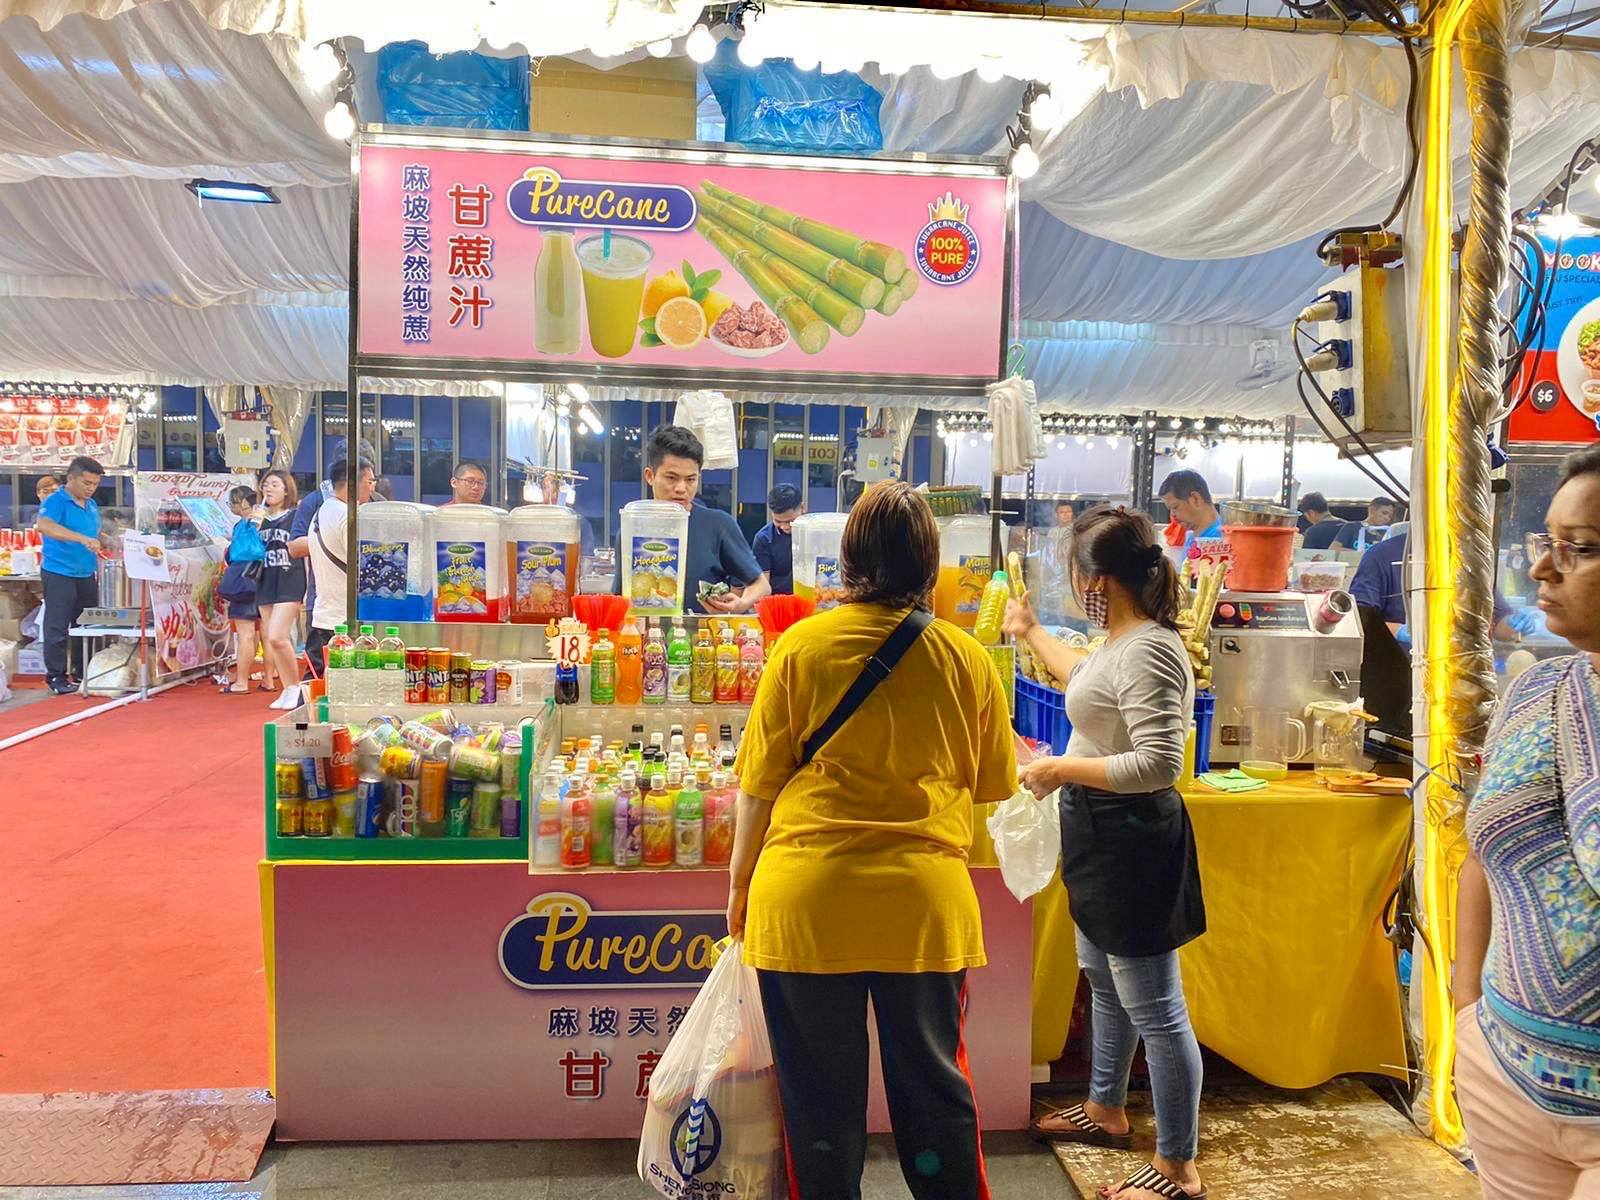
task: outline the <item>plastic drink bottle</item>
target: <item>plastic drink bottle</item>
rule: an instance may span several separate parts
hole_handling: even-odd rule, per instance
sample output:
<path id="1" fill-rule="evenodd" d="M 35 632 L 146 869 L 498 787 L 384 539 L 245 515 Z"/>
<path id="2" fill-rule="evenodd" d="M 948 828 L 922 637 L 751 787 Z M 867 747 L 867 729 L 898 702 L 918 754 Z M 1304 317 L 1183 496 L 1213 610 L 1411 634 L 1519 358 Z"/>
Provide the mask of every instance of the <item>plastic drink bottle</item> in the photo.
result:
<path id="1" fill-rule="evenodd" d="M 715 701 L 715 651 L 708 627 L 702 626 L 696 630 L 691 659 L 691 701 L 695 704 L 709 704 Z"/>
<path id="2" fill-rule="evenodd" d="M 642 641 L 640 632 L 631 614 L 625 621 L 620 632 L 618 642 L 618 667 L 615 694 L 616 703 L 624 705 L 638 705 L 642 698 Z"/>
<path id="3" fill-rule="evenodd" d="M 679 792 L 675 807 L 675 856 L 677 865 L 684 867 L 699 867 L 703 861 L 704 829 L 704 797 L 691 781 Z"/>
<path id="4" fill-rule="evenodd" d="M 747 634 L 740 652 L 739 701 L 744 704 L 753 703 L 759 682 L 764 668 L 765 650 L 759 635 L 752 631 Z"/>
<path id="5" fill-rule="evenodd" d="M 535 865 L 553 867 L 559 865 L 561 854 L 562 779 L 560 769 L 554 767 L 546 776 L 538 801 L 535 852 Z"/>
<path id="6" fill-rule="evenodd" d="M 348 626 L 341 624 L 327 644 L 326 689 L 328 701 L 334 704 L 353 704 L 354 643 L 348 632 Z"/>
<path id="7" fill-rule="evenodd" d="M 592 801 L 592 845 L 591 860 L 594 865 L 613 865 L 614 855 L 617 793 L 609 777 L 603 777 L 594 785 Z"/>
<path id="8" fill-rule="evenodd" d="M 386 626 L 385 636 L 378 645 L 381 676 L 377 703 L 387 706 L 396 706 L 405 703 L 406 682 L 405 645 L 399 635 L 398 626 Z"/>
<path id="9" fill-rule="evenodd" d="M 641 798 L 634 773 L 624 772 L 617 791 L 614 821 L 613 855 L 615 865 L 620 868 L 632 868 L 641 865 L 642 847 L 642 819 Z"/>
<path id="10" fill-rule="evenodd" d="M 378 641 L 370 624 L 362 624 L 354 644 L 354 673 L 352 703 L 359 705 L 374 705 L 378 703 L 378 675 L 381 665 L 379 658 Z"/>
<path id="11" fill-rule="evenodd" d="M 733 629 L 724 627 L 716 653 L 715 703 L 737 703 L 739 698 L 740 653 L 733 640 Z"/>
<path id="12" fill-rule="evenodd" d="M 650 624 L 644 641 L 642 691 L 644 704 L 664 704 L 667 698 L 668 668 L 665 645 L 659 627 Z"/>
<path id="13" fill-rule="evenodd" d="M 610 640 L 608 629 L 601 629 L 591 652 L 591 703 L 599 705 L 610 705 L 616 701 L 617 668 L 615 648 Z"/>
<path id="14" fill-rule="evenodd" d="M 710 792 L 705 793 L 703 852 L 704 865 L 727 865 L 731 860 L 734 831 L 734 794 L 729 785 L 728 776 L 720 770 L 712 773 Z"/>
<path id="15" fill-rule="evenodd" d="M 680 622 L 673 626 L 667 650 L 668 698 L 673 704 L 685 704 L 691 701 L 692 685 L 692 655 L 691 646 L 686 629 Z"/>
<path id="16" fill-rule="evenodd" d="M 641 844 L 641 862 L 646 867 L 659 868 L 671 866 L 673 859 L 673 806 L 667 792 L 667 779 L 657 774 L 652 779 L 650 792 L 645 796 Z"/>
<path id="17" fill-rule="evenodd" d="M 593 811 L 587 779 L 577 776 L 563 803 L 560 834 L 560 864 L 567 869 L 583 869 L 591 865 L 592 855 L 591 834 Z"/>
<path id="18" fill-rule="evenodd" d="M 737 748 L 734 742 L 731 725 L 721 725 L 720 730 L 720 739 L 716 749 L 716 756 L 723 762 L 725 767 L 730 758 L 736 754 Z"/>
<path id="19" fill-rule="evenodd" d="M 983 591 L 973 632 L 980 644 L 987 646 L 997 645 L 1000 640 L 1006 604 L 1011 592 L 1006 571 L 997 570 L 991 576 Z"/>

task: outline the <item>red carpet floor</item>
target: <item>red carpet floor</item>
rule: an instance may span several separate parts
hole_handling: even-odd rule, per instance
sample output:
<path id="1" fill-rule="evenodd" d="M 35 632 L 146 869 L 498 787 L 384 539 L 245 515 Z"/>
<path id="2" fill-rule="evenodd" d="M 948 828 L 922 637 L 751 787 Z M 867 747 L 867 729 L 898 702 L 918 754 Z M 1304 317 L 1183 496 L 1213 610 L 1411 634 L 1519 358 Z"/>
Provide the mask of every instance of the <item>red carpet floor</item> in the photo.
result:
<path id="1" fill-rule="evenodd" d="M 270 697 L 224 697 L 208 684 L 179 688 L 0 753 L 0 1093 L 265 1087 L 269 1079 L 256 863 L 263 852 L 261 733 Z M 67 714 L 81 702 L 63 699 L 7 715 L 6 733 Z"/>

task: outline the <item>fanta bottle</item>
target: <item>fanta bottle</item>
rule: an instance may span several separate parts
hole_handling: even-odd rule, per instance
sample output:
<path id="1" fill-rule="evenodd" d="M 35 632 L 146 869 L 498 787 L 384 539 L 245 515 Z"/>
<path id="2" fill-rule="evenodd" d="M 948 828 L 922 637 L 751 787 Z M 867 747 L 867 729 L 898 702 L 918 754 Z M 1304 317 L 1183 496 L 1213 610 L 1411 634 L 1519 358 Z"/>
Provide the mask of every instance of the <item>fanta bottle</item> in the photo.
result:
<path id="1" fill-rule="evenodd" d="M 618 664 L 615 694 L 616 703 L 623 705 L 638 705 L 642 700 L 643 646 L 642 637 L 633 617 L 629 616 L 623 624 L 618 641 Z"/>

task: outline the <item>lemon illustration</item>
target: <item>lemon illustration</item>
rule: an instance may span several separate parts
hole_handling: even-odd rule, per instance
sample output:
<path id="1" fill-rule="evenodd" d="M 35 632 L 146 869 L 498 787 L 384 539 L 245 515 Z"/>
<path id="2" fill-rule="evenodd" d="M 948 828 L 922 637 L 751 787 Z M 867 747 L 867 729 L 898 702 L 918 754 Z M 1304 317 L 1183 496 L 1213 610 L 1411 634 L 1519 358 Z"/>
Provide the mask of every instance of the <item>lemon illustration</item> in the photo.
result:
<path id="1" fill-rule="evenodd" d="M 669 298 L 660 308 L 655 317 L 655 330 L 662 343 L 675 349 L 686 350 L 698 345 L 704 337 L 708 327 L 707 316 L 700 304 L 685 296 Z"/>
<path id="2" fill-rule="evenodd" d="M 641 315 L 646 318 L 655 317 L 666 302 L 675 298 L 689 296 L 690 290 L 682 275 L 676 268 L 650 281 L 645 290 L 641 306 Z"/>

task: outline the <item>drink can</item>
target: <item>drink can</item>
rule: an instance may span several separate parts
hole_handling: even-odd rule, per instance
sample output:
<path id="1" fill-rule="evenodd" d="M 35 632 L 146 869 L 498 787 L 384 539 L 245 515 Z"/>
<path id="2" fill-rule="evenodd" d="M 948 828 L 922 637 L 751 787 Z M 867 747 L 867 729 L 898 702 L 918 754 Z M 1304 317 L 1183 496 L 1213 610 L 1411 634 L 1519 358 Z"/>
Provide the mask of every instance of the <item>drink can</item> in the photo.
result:
<path id="1" fill-rule="evenodd" d="M 334 819 L 333 832 L 332 836 L 345 838 L 353 837 L 355 833 L 356 793 L 352 790 L 337 792 L 333 795 Z"/>
<path id="2" fill-rule="evenodd" d="M 502 817 L 502 789 L 497 782 L 482 781 L 475 784 L 471 803 L 470 836 L 476 838 L 500 836 Z"/>
<path id="3" fill-rule="evenodd" d="M 297 837 L 303 834 L 304 800 L 297 796 L 280 797 L 276 806 L 276 832 L 278 837 Z"/>
<path id="4" fill-rule="evenodd" d="M 383 801 L 383 780 L 373 777 L 363 777 L 358 782 L 355 796 L 354 819 L 354 836 L 361 838 L 374 838 L 379 836 Z"/>
<path id="5" fill-rule="evenodd" d="M 475 785 L 473 781 L 464 779 L 451 779 L 449 783 L 447 818 L 447 835 L 451 837 L 467 837 L 469 832 Z"/>
<path id="6" fill-rule="evenodd" d="M 507 838 L 519 838 L 521 831 L 521 804 L 516 787 L 506 788 L 502 785 L 501 800 L 500 836 Z"/>
<path id="7" fill-rule="evenodd" d="M 520 733 L 507 732 L 502 740 L 500 749 L 501 757 L 501 772 L 500 781 L 502 788 L 513 793 L 517 792 L 520 772 L 522 742 Z"/>
<path id="8" fill-rule="evenodd" d="M 275 771 L 277 796 L 279 800 L 304 797 L 304 785 L 302 765 L 299 761 L 278 762 Z"/>
<path id="9" fill-rule="evenodd" d="M 382 774 L 391 778 L 416 778 L 420 773 L 423 757 L 419 751 L 408 745 L 398 745 L 385 748 L 379 758 L 379 768 Z"/>
<path id="10" fill-rule="evenodd" d="M 500 661 L 496 666 L 496 702 L 500 704 L 520 704 L 522 700 L 522 683 L 520 665 L 513 660 Z"/>
<path id="11" fill-rule="evenodd" d="M 333 792 L 350 791 L 354 786 L 357 778 L 354 760 L 353 744 L 349 725 L 335 724 L 332 731 L 333 751 L 329 764 L 329 784 Z"/>
<path id="12" fill-rule="evenodd" d="M 466 744 L 456 744 L 450 759 L 451 773 L 459 777 L 488 782 L 500 780 L 502 766 L 501 756 L 498 752 Z"/>
<path id="13" fill-rule="evenodd" d="M 462 723 L 450 707 L 444 707 L 418 718 L 418 723 L 428 728 L 452 736 Z"/>
<path id="14" fill-rule="evenodd" d="M 405 682 L 404 699 L 407 704 L 428 704 L 428 651 L 424 648 L 407 648 L 405 652 Z"/>
<path id="15" fill-rule="evenodd" d="M 428 759 L 423 762 L 420 784 L 419 807 L 419 821 L 426 831 L 423 836 L 437 836 L 437 831 L 442 831 L 446 818 L 446 808 L 448 792 L 448 767 L 445 761 L 438 759 Z"/>
<path id="16" fill-rule="evenodd" d="M 303 835 L 307 837 L 332 837 L 335 811 L 332 799 L 314 799 L 306 802 L 303 812 Z"/>
<path id="17" fill-rule="evenodd" d="M 445 704 L 450 702 L 450 685 L 451 653 L 448 648 L 437 647 L 427 650 L 427 671 L 426 704 Z"/>
<path id="18" fill-rule="evenodd" d="M 307 757 L 302 764 L 302 773 L 304 784 L 304 795 L 306 799 L 329 798 L 332 792 L 329 780 L 329 759 Z"/>
<path id="19" fill-rule="evenodd" d="M 394 787 L 394 806 L 388 826 L 390 836 L 400 838 L 415 838 L 419 835 L 420 783 L 413 779 L 396 780 Z"/>
<path id="20" fill-rule="evenodd" d="M 400 735 L 405 746 L 431 757 L 447 757 L 453 744 L 449 735 L 416 721 L 408 721 L 401 726 Z"/>
<path id="21" fill-rule="evenodd" d="M 494 704 L 497 697 L 497 667 L 493 662 L 482 660 L 474 660 L 471 665 L 471 674 L 469 682 L 469 702 L 479 704 Z"/>
<path id="22" fill-rule="evenodd" d="M 457 652 L 450 655 L 450 703 L 469 703 L 471 669 L 473 660 L 470 654 Z"/>

